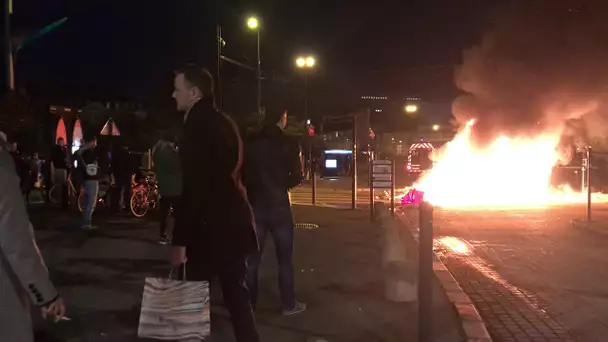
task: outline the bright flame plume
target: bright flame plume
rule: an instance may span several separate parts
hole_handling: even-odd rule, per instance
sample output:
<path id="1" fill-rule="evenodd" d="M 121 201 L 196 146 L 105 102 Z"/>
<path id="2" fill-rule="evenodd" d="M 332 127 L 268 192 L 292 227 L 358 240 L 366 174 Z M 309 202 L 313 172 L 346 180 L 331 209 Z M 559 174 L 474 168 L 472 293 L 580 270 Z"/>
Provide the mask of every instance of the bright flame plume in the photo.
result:
<path id="1" fill-rule="evenodd" d="M 472 145 L 471 132 L 475 121 L 470 121 L 458 135 L 442 149 L 434 153 L 433 158 L 435 163 L 432 169 L 425 173 L 413 188 L 424 193 L 424 200 L 441 207 L 520 207 L 535 206 L 586 201 L 586 195 L 575 192 L 568 188 L 554 189 L 550 184 L 552 170 L 559 160 L 557 149 L 560 136 L 558 132 L 547 132 L 534 137 L 520 137 L 512 138 L 500 136 L 487 146 L 482 148 Z"/>

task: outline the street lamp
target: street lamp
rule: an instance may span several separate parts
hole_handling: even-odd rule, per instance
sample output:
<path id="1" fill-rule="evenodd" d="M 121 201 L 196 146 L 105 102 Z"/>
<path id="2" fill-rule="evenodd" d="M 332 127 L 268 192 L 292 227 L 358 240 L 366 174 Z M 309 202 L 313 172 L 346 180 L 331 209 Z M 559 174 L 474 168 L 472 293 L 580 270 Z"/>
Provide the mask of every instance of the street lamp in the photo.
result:
<path id="1" fill-rule="evenodd" d="M 405 112 L 408 113 L 414 113 L 418 111 L 418 106 L 413 104 L 409 104 L 404 107 Z"/>
<path id="2" fill-rule="evenodd" d="M 304 95 L 304 109 L 305 119 L 308 127 L 310 120 L 308 116 L 308 71 L 312 70 L 316 64 L 316 59 L 312 56 L 300 56 L 295 59 L 296 68 L 304 70 L 304 80 L 305 84 Z M 309 140 L 308 157 L 307 163 L 307 168 L 309 172 L 306 173 L 307 179 L 311 174 L 313 170 L 312 159 L 312 142 L 313 141 Z M 313 193 L 314 195 L 316 186 L 313 181 Z M 312 176 L 314 180 L 314 173 Z M 313 201 L 314 204 L 314 198 Z"/>
<path id="3" fill-rule="evenodd" d="M 305 92 L 305 99 L 304 104 L 305 106 L 304 110 L 305 114 L 305 120 L 308 120 L 308 73 L 307 71 L 314 68 L 316 64 L 316 59 L 312 56 L 301 56 L 296 58 L 295 63 L 297 68 L 304 70 Z"/>
<path id="4" fill-rule="evenodd" d="M 438 131 L 440 128 L 441 127 L 437 124 L 434 124 L 432 127 L 433 131 Z"/>
<path id="5" fill-rule="evenodd" d="M 258 112 L 261 116 L 262 112 L 261 97 L 262 97 L 261 90 L 261 70 L 260 47 L 260 26 L 258 18 L 254 16 L 252 16 L 247 19 L 247 25 L 250 30 L 256 31 L 257 35 L 257 94 L 257 98 Z"/>

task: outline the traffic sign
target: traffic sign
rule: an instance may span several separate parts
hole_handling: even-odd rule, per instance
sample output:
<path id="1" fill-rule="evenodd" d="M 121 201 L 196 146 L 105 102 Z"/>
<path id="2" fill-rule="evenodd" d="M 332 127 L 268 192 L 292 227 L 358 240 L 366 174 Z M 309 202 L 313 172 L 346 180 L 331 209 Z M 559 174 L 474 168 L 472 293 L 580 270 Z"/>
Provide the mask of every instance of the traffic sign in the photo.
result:
<path id="1" fill-rule="evenodd" d="M 391 189 L 393 184 L 393 166 L 392 160 L 374 160 L 372 163 L 372 187 L 375 189 Z"/>
<path id="2" fill-rule="evenodd" d="M 370 220 L 374 221 L 376 217 L 375 216 L 374 202 L 375 202 L 375 189 L 390 190 L 390 206 L 392 215 L 394 215 L 395 209 L 395 175 L 394 160 L 373 160 L 369 166 L 370 170 L 369 171 L 370 179 L 369 177 L 370 191 Z"/>
<path id="3" fill-rule="evenodd" d="M 373 181 L 373 188 L 376 189 L 390 189 L 392 185 L 392 182 L 390 181 Z"/>

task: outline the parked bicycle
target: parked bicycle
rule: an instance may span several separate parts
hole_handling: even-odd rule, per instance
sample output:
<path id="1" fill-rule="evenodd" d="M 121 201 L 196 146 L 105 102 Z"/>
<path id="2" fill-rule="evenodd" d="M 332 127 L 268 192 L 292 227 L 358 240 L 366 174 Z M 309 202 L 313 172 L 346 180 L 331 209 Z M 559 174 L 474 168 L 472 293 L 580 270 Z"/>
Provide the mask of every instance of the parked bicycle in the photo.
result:
<path id="1" fill-rule="evenodd" d="M 62 184 L 55 184 L 50 187 L 49 193 L 49 202 L 54 205 L 61 205 L 62 199 L 62 195 L 63 189 Z M 72 174 L 70 173 L 67 179 L 68 198 L 73 199 L 78 198 L 80 191 L 76 189 L 73 183 L 72 178 Z"/>
<path id="2" fill-rule="evenodd" d="M 108 177 L 102 177 L 99 181 L 99 190 L 96 205 L 108 208 L 110 207 L 110 189 L 112 185 L 112 180 Z M 74 185 L 71 172 L 67 179 L 67 183 L 68 195 L 70 199 L 76 199 L 77 207 L 80 213 L 84 210 L 84 193 L 81 187 L 78 190 Z M 63 188 L 61 184 L 54 184 L 49 191 L 49 202 L 54 205 L 60 205 L 62 200 L 62 194 Z"/>
<path id="3" fill-rule="evenodd" d="M 133 215 L 139 218 L 143 217 L 151 210 L 156 209 L 160 197 L 156 180 L 155 175 L 151 173 L 134 186 L 130 200 L 130 209 Z"/>

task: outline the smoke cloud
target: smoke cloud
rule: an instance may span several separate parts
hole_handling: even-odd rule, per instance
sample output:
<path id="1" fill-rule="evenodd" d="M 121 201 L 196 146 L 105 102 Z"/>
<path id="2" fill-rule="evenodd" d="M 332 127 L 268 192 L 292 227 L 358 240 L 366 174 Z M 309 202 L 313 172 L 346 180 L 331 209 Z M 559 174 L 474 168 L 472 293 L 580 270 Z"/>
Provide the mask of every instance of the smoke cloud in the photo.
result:
<path id="1" fill-rule="evenodd" d="M 608 24 L 608 5 L 601 1 L 588 1 L 584 4 L 557 0 L 529 0 L 503 11 L 479 44 L 463 52 L 463 62 L 456 72 L 455 79 L 457 86 L 465 93 L 453 102 L 453 114 L 460 124 L 472 118 L 477 119 L 475 138 L 483 140 L 502 134 L 530 134 L 549 129 L 568 129 L 569 134 L 608 137 Z"/>

